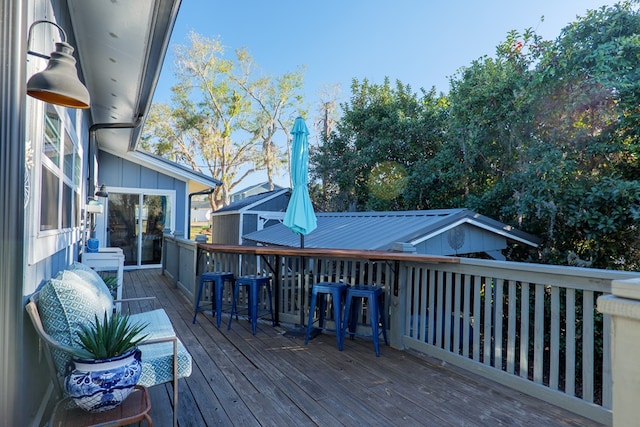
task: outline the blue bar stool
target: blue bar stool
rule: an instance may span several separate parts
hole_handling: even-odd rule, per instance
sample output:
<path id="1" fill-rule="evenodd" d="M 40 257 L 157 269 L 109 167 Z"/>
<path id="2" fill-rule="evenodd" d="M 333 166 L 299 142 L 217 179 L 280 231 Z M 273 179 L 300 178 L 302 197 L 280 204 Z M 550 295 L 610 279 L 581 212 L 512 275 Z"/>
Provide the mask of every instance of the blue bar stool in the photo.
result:
<path id="1" fill-rule="evenodd" d="M 356 330 L 358 323 L 357 316 L 360 310 L 360 306 L 365 297 L 367 300 L 367 308 L 371 323 L 372 335 L 376 356 L 380 356 L 379 343 L 379 336 L 381 331 L 383 333 L 385 344 L 388 344 L 386 329 L 386 315 L 384 312 L 384 296 L 383 289 L 379 287 L 360 285 L 356 285 L 348 288 L 346 294 L 345 302 L 344 319 L 342 327 L 342 342 L 343 341 L 348 327 L 352 340 L 356 334 Z M 381 323 L 382 331 L 378 330 Z"/>
<path id="2" fill-rule="evenodd" d="M 248 299 L 248 311 L 252 324 L 252 332 L 255 336 L 257 328 L 257 318 L 269 314 L 271 315 L 272 323 L 275 327 L 275 319 L 273 313 L 272 303 L 271 280 L 270 276 L 250 275 L 237 277 L 234 289 L 234 294 L 231 315 L 228 325 L 228 330 L 231 329 L 231 323 L 234 313 L 237 319 L 238 310 L 237 309 L 237 302 L 239 295 L 239 287 L 244 286 L 249 288 Z M 261 315 L 259 317 L 259 291 L 263 285 L 267 288 L 269 303 L 269 310 Z"/>
<path id="3" fill-rule="evenodd" d="M 233 284 L 234 278 L 234 274 L 229 272 L 206 272 L 201 275 L 197 296 L 194 315 L 192 323 L 195 324 L 197 315 L 199 311 L 203 311 L 206 307 L 211 306 L 213 315 L 213 309 L 215 305 L 217 327 L 219 327 L 221 322 L 221 317 L 223 302 L 223 295 L 224 283 L 228 281 Z M 215 303 L 213 297 L 213 289 L 211 289 L 209 303 L 201 303 L 203 289 L 207 283 L 211 283 L 215 290 Z"/>
<path id="4" fill-rule="evenodd" d="M 317 303 L 319 300 L 319 307 L 318 326 L 320 330 L 325 329 L 324 322 L 327 296 L 331 295 L 332 299 L 336 332 L 336 337 L 339 351 L 343 348 L 341 320 L 342 318 L 342 303 L 347 290 L 347 285 L 342 283 L 328 282 L 321 282 L 313 285 L 311 303 L 305 341 L 305 345 L 308 344 L 313 326 L 313 319 Z"/>

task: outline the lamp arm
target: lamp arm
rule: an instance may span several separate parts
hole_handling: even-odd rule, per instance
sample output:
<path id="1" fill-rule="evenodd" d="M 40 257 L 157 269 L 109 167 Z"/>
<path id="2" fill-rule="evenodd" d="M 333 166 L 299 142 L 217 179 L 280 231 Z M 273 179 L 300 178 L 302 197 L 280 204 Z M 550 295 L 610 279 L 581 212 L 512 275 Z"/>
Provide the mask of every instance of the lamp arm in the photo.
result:
<path id="1" fill-rule="evenodd" d="M 38 24 L 47 23 L 53 25 L 58 28 L 60 32 L 62 37 L 62 41 L 66 43 L 67 41 L 67 37 L 66 33 L 62 27 L 56 23 L 48 20 L 38 20 L 33 22 L 29 28 L 28 33 L 27 46 L 28 50 L 27 53 L 47 60 L 51 58 L 49 55 L 44 54 L 30 50 L 30 45 L 32 33 L 33 28 Z"/>

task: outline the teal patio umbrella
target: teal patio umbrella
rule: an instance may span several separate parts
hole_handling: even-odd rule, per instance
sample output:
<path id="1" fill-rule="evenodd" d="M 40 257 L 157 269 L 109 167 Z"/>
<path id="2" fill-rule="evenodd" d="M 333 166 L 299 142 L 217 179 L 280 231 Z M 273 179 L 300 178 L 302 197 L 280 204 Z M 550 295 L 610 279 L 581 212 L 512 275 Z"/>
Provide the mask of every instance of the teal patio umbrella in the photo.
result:
<path id="1" fill-rule="evenodd" d="M 317 228 L 317 221 L 312 203 L 309 196 L 308 189 L 308 136 L 309 132 L 304 120 L 301 116 L 295 120 L 291 133 L 293 137 L 290 166 L 290 171 L 293 189 L 284 218 L 283 224 L 289 228 L 295 233 L 300 234 L 300 247 L 304 248 L 304 235 L 308 234 Z M 304 285 L 302 280 L 300 284 L 301 289 L 300 312 L 300 326 L 304 327 Z M 290 334 L 296 336 L 305 334 L 302 329 L 298 331 L 290 331 Z M 304 266 L 304 258 L 300 256 L 300 265 Z"/>
<path id="2" fill-rule="evenodd" d="M 301 247 L 304 247 L 304 235 L 308 234 L 317 228 L 317 221 L 312 203 L 309 196 L 308 187 L 308 136 L 309 132 L 304 120 L 301 116 L 295 120 L 291 133 L 293 137 L 290 167 L 290 171 L 293 187 L 292 192 L 285 215 L 283 223 L 295 233 L 300 234 L 301 238 Z"/>

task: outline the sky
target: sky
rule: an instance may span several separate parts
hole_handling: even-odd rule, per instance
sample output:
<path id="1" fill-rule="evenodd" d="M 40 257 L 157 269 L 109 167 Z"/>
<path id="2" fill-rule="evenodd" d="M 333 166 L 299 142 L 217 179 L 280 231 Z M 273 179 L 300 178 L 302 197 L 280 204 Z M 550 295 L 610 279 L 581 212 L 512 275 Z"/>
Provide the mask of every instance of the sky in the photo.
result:
<path id="1" fill-rule="evenodd" d="M 360 0 L 238 0 L 228 1 L 206 0 L 183 0 L 173 32 L 168 53 L 154 97 L 154 102 L 170 102 L 170 87 L 174 84 L 173 45 L 188 45 L 187 34 L 192 31 L 207 37 L 218 38 L 225 47 L 227 56 L 232 58 L 234 49 L 245 47 L 265 75 L 278 76 L 305 67 L 304 84 L 305 108 L 312 118 L 318 110 L 319 94 L 328 87 L 339 85 L 341 101 L 349 99 L 351 80 L 367 78 L 370 83 L 381 84 L 386 76 L 393 84 L 397 80 L 410 85 L 414 92 L 435 87 L 438 92 L 448 92 L 450 79 L 460 68 L 485 55 L 495 56 L 496 46 L 505 40 L 509 30 L 523 31 L 530 27 L 546 40 L 556 39 L 566 25 L 589 10 L 616 3 L 608 0 Z M 247 181 L 246 185 L 264 181 L 264 176 L 258 175 Z M 284 175 L 275 180 L 277 184 L 288 185 L 288 177 Z"/>

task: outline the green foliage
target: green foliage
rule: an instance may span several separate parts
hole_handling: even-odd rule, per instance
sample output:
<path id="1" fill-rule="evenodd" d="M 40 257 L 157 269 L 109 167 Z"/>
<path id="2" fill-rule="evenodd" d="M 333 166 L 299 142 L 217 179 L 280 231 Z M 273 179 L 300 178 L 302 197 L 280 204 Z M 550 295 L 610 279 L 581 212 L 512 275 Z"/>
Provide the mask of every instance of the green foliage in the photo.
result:
<path id="1" fill-rule="evenodd" d="M 591 11 L 563 29 L 557 40 L 545 41 L 531 29 L 509 32 L 492 57 L 482 57 L 461 68 L 452 78 L 448 96 L 422 91 L 420 98 L 399 82 L 393 88 L 387 79 L 382 85 L 353 81 L 351 100 L 343 106 L 344 115 L 312 157 L 316 172 L 330 198 L 326 205 L 332 210 L 398 210 L 466 207 L 543 238 L 543 243 L 536 253 L 511 254 L 519 259 L 549 263 L 632 270 L 640 267 L 640 180 L 640 15 L 636 2 L 625 2 Z"/>
<path id="2" fill-rule="evenodd" d="M 411 171 L 416 164 L 430 158 L 438 150 L 444 129 L 444 108 L 434 91 L 428 92 L 422 91 L 422 98 L 411 92 L 411 88 L 398 81 L 393 88 L 387 78 L 382 85 L 370 84 L 366 79 L 361 83 L 355 79 L 352 84 L 352 96 L 349 102 L 342 105 L 343 117 L 337 124 L 336 130 L 329 135 L 321 146 L 312 152 L 312 172 L 328 189 L 332 202 L 328 209 L 335 210 L 356 210 L 371 209 L 398 210 L 405 209 L 411 202 L 405 200 L 410 184 Z"/>
<path id="3" fill-rule="evenodd" d="M 302 70 L 274 77 L 262 75 L 246 49 L 237 49 L 232 60 L 225 55 L 225 49 L 219 40 L 211 39 L 192 33 L 189 46 L 180 46 L 176 49 L 175 72 L 177 83 L 172 89 L 172 98 L 170 104 L 153 104 L 141 136 L 141 148 L 186 165 L 199 172 L 205 173 L 223 182 L 214 191 L 212 203 L 214 209 L 227 205 L 232 189 L 248 176 L 259 170 L 265 170 L 271 183 L 286 163 L 286 147 L 290 138 L 289 132 L 295 117 L 305 113 L 298 108 L 301 104 Z"/>
<path id="4" fill-rule="evenodd" d="M 81 331 L 78 332 L 78 343 L 83 350 L 79 350 L 76 355 L 82 359 L 86 359 L 101 360 L 122 355 L 135 348 L 140 343 L 145 340 L 148 335 L 141 335 L 148 324 L 130 324 L 128 315 L 123 315 L 118 312 L 114 312 L 110 317 L 105 311 L 102 322 L 95 314 L 95 322 L 89 325 L 79 324 Z"/>

